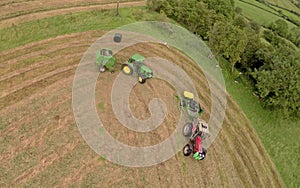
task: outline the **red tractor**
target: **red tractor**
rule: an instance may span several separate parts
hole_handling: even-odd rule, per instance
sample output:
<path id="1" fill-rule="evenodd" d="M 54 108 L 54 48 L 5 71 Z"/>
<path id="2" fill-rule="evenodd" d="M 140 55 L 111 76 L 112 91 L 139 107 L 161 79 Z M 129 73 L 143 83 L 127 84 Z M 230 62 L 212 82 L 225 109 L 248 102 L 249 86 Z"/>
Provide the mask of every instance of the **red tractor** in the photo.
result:
<path id="1" fill-rule="evenodd" d="M 207 151 L 206 149 L 202 147 L 202 140 L 206 139 L 209 135 L 208 128 L 208 124 L 203 120 L 199 118 L 197 118 L 192 122 L 190 122 L 186 123 L 183 129 L 183 134 L 185 137 L 189 137 L 189 143 L 184 146 L 183 151 L 184 156 L 188 156 L 192 153 L 193 153 L 193 157 L 197 160 L 202 160 L 205 158 Z"/>

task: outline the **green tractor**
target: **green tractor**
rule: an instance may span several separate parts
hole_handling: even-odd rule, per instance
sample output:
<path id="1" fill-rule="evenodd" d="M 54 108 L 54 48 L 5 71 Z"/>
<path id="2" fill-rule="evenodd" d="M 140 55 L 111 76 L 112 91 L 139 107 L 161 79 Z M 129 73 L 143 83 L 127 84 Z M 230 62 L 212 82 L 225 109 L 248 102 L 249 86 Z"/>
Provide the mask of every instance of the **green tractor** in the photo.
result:
<path id="1" fill-rule="evenodd" d="M 143 84 L 144 83 L 147 81 L 145 80 L 153 77 L 153 71 L 147 66 L 144 63 L 145 58 L 142 55 L 138 54 L 134 54 L 128 61 L 122 64 L 122 72 L 127 75 L 133 75 L 133 74 L 137 75 L 139 83 Z"/>
<path id="2" fill-rule="evenodd" d="M 113 54 L 112 50 L 106 48 L 102 48 L 104 49 L 100 49 L 97 53 L 97 56 L 96 63 L 99 68 L 100 73 L 101 72 L 106 72 L 104 71 L 109 70 L 110 72 L 114 72 L 114 70 L 113 68 L 116 62 L 116 60 L 113 56 Z"/>
<path id="3" fill-rule="evenodd" d="M 177 100 L 178 102 L 179 100 L 179 107 L 182 109 L 186 109 L 190 119 L 192 120 L 199 117 L 201 113 L 205 112 L 204 111 L 201 107 L 199 103 L 200 102 L 195 101 L 194 98 L 194 94 L 190 92 L 186 91 L 184 91 L 183 96 L 179 97 L 180 96 L 175 96 Z"/>

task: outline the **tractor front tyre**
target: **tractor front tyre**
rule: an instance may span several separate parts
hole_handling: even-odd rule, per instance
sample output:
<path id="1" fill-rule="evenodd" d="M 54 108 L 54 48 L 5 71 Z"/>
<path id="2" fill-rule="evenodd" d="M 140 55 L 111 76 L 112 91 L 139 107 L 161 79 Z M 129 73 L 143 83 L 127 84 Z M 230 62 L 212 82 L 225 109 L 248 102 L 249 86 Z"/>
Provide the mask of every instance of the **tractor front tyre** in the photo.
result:
<path id="1" fill-rule="evenodd" d="M 146 77 L 142 75 L 138 76 L 138 79 L 139 83 L 144 84 L 146 81 Z"/>
<path id="2" fill-rule="evenodd" d="M 192 145 L 188 144 L 186 144 L 183 149 L 183 152 L 184 156 L 188 156 L 193 152 L 193 148 Z"/>
<path id="3" fill-rule="evenodd" d="M 186 137 L 191 137 L 192 135 L 193 124 L 190 122 L 189 122 L 185 124 L 183 128 L 183 135 Z"/>
<path id="4" fill-rule="evenodd" d="M 122 72 L 127 75 L 132 75 L 133 74 L 133 70 L 132 67 L 128 66 L 130 65 L 124 64 L 126 65 L 122 65 Z"/>

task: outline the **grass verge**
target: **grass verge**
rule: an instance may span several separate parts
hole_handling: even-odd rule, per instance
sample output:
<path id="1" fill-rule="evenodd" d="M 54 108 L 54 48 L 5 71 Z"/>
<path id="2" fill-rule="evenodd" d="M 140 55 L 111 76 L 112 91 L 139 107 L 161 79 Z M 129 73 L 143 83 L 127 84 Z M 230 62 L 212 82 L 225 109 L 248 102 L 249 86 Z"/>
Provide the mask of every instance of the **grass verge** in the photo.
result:
<path id="1" fill-rule="evenodd" d="M 254 127 L 275 165 L 287 187 L 298 187 L 300 184 L 300 145 L 299 141 L 300 127 L 300 118 L 297 119 L 293 118 L 288 119 L 281 116 L 280 112 L 276 111 L 273 111 L 263 108 L 259 101 L 255 96 L 249 83 L 241 77 L 236 79 L 237 83 L 235 81 L 230 72 L 230 65 L 226 60 L 222 59 L 220 63 L 226 83 L 227 90 L 242 109 Z"/>
<path id="2" fill-rule="evenodd" d="M 110 30 L 126 24 L 132 23 L 137 21 L 156 20 L 161 20 L 161 15 L 157 13 L 148 12 L 146 8 L 142 7 L 133 7 L 131 8 L 124 8 L 120 9 L 120 16 L 116 16 L 115 10 L 102 10 L 69 14 L 42 19 L 29 22 L 0 30 L 0 52 L 20 46 L 32 42 L 39 41 L 45 39 L 62 35 L 93 30 Z"/>

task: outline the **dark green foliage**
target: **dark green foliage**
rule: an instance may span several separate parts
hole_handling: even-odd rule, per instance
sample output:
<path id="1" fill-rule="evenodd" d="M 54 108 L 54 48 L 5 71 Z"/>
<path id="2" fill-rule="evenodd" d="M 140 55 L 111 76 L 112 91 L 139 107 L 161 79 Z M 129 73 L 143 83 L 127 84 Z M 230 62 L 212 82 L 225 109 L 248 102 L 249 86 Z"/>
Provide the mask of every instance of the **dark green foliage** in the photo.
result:
<path id="1" fill-rule="evenodd" d="M 291 29 L 287 37 L 290 41 L 294 43 L 299 49 L 300 47 L 300 27 L 295 27 Z"/>
<path id="2" fill-rule="evenodd" d="M 214 18 L 211 16 L 213 15 L 211 11 L 207 9 L 205 4 L 201 2 L 197 2 L 196 0 L 193 0 L 189 1 L 181 1 L 179 7 L 175 10 L 177 10 L 177 14 L 175 14 L 176 18 L 177 21 L 185 25 L 190 31 L 199 35 L 203 37 L 201 38 L 207 39 L 209 30 L 210 30 Z"/>
<path id="3" fill-rule="evenodd" d="M 235 13 L 240 14 L 242 14 L 242 8 L 238 7 L 235 8 Z"/>
<path id="4" fill-rule="evenodd" d="M 166 7 L 167 1 L 163 0 L 147 0 L 147 7 L 154 11 L 160 12 L 161 8 L 162 9 L 165 5 Z"/>
<path id="5" fill-rule="evenodd" d="M 288 31 L 288 26 L 286 22 L 284 20 L 280 19 L 278 20 L 277 20 L 270 25 L 270 29 L 276 34 L 289 40 L 294 44 L 296 45 L 294 46 L 300 47 L 300 27 L 294 27 L 289 30 Z"/>
<path id="6" fill-rule="evenodd" d="M 246 28 L 250 28 L 250 24 L 249 23 L 243 16 L 239 15 L 237 15 L 234 20 L 233 23 L 233 24 L 241 29 Z"/>
<path id="7" fill-rule="evenodd" d="M 225 16 L 225 18 L 229 19 L 229 20 L 234 18 L 235 11 L 234 6 L 234 1 L 232 0 L 202 0 L 203 2 L 207 4 L 209 9 L 213 10 L 217 13 L 215 14 L 220 14 Z"/>
<path id="8" fill-rule="evenodd" d="M 163 13 L 186 27 L 192 32 L 202 37 L 203 39 L 208 40 L 213 53 L 217 57 L 224 57 L 232 66 L 231 73 L 234 78 L 235 73 L 240 71 L 247 75 L 249 75 L 258 95 L 265 106 L 273 108 L 281 108 L 288 114 L 298 114 L 300 102 L 299 96 L 300 92 L 299 82 L 300 78 L 299 74 L 300 69 L 299 64 L 300 60 L 299 55 L 300 35 L 300 27 L 296 28 L 288 29 L 288 24 L 282 19 L 277 20 L 270 25 L 269 29 L 263 28 L 258 24 L 241 16 L 242 10 L 238 7 L 234 9 L 233 0 L 148 0 L 148 4 L 149 8 L 158 12 Z M 236 67 L 239 71 L 234 71 Z"/>
<path id="9" fill-rule="evenodd" d="M 279 19 L 277 20 L 270 25 L 270 27 L 274 32 L 283 37 L 286 37 L 288 33 L 288 26 L 287 22 L 281 19 Z"/>
<path id="10" fill-rule="evenodd" d="M 251 29 L 255 31 L 257 33 L 259 33 L 261 28 L 261 26 L 257 23 L 253 21 L 250 21 L 250 25 Z"/>
<path id="11" fill-rule="evenodd" d="M 270 45 L 264 44 L 258 34 L 255 33 L 255 31 L 246 31 L 247 36 L 248 38 L 248 42 L 245 48 L 245 52 L 241 55 L 240 68 L 242 71 L 247 73 L 251 72 L 256 68 L 258 68 L 264 65 L 264 61 L 268 58 L 264 56 L 269 53 L 272 49 L 271 47 L 270 49 Z"/>
<path id="12" fill-rule="evenodd" d="M 148 7 L 152 10 L 154 10 L 158 12 L 162 12 L 168 16 L 168 17 L 172 18 L 189 29 L 192 32 L 200 36 L 207 41 L 210 29 L 211 30 L 213 23 L 221 20 L 226 18 L 226 15 L 230 17 L 234 15 L 234 11 L 233 7 L 227 6 L 226 10 L 216 10 L 226 5 L 226 3 L 221 3 L 225 5 L 223 5 L 218 8 L 218 6 L 214 7 L 212 3 L 216 3 L 218 1 L 210 2 L 210 4 L 206 4 L 205 1 L 191 0 L 188 1 L 184 0 L 148 0 Z M 232 14 L 227 11 L 232 11 Z M 231 4 L 229 0 L 227 3 Z M 216 14 L 217 11 L 220 14 Z M 212 9 L 209 8 L 210 5 Z"/>
<path id="13" fill-rule="evenodd" d="M 256 80 L 256 85 L 257 93 L 262 100 L 265 106 L 274 108 L 278 107 L 283 109 L 284 113 L 289 114 L 299 115 L 300 109 L 300 70 L 300 57 L 297 51 L 289 50 L 284 46 L 280 46 L 277 50 L 270 54 L 269 62 L 264 65 L 257 70 L 254 71 L 253 75 Z"/>
<path id="14" fill-rule="evenodd" d="M 247 36 L 244 30 L 240 29 L 229 22 L 220 22 L 215 24 L 210 35 L 210 45 L 212 49 L 212 50 L 215 54 L 223 56 L 228 59 L 231 64 L 233 69 L 235 64 L 241 60 L 241 55 L 244 53 L 248 40 Z"/>
<path id="15" fill-rule="evenodd" d="M 297 50 L 299 49 L 290 41 L 285 38 L 281 37 L 275 33 L 270 30 L 264 30 L 264 31 L 263 35 L 266 40 L 276 48 L 280 47 L 281 45 L 285 45 L 288 49 Z"/>

